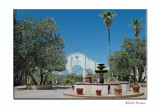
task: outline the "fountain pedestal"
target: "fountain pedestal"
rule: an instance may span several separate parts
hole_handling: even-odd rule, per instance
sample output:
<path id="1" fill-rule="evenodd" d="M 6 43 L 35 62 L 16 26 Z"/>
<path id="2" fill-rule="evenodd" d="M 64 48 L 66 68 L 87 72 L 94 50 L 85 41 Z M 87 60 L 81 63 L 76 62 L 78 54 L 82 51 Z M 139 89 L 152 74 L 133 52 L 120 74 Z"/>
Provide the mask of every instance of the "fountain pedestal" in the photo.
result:
<path id="1" fill-rule="evenodd" d="M 99 74 L 99 80 L 98 78 L 99 82 L 100 83 L 104 83 L 104 73 L 108 72 L 108 70 L 103 70 L 106 66 L 103 65 L 105 64 L 98 64 L 97 68 L 100 70 L 95 70 L 95 72 Z"/>
<path id="2" fill-rule="evenodd" d="M 104 77 L 103 73 L 100 73 L 99 76 L 99 83 L 104 83 Z"/>

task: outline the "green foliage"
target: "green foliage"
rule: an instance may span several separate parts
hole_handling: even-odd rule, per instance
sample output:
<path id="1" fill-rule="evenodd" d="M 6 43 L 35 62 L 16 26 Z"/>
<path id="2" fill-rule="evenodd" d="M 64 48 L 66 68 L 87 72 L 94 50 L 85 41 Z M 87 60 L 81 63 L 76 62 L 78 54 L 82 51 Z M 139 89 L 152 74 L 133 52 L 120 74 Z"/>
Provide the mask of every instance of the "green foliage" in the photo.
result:
<path id="1" fill-rule="evenodd" d="M 29 84 L 35 85 L 33 84 L 35 83 L 31 80 L 29 80 Z"/>
<path id="2" fill-rule="evenodd" d="M 111 66 L 110 73 L 113 74 L 117 74 L 115 75 L 119 76 L 119 80 L 123 80 L 123 76 L 124 77 L 129 74 L 130 71 L 128 70 L 130 69 L 128 55 L 125 51 L 121 50 L 119 51 L 115 51 L 111 57 L 110 56 Z"/>
<path id="3" fill-rule="evenodd" d="M 141 38 L 126 38 L 125 36 L 125 38 L 122 45 L 121 44 L 121 49 L 122 49 L 127 52 L 130 59 L 129 59 L 132 66 L 146 66 L 146 41 L 145 37 Z"/>
<path id="4" fill-rule="evenodd" d="M 121 50 L 117 51 L 115 51 L 111 57 L 109 59 L 111 62 L 111 69 L 110 71 L 115 74 L 119 77 L 119 80 L 129 80 L 133 79 L 134 81 L 138 80 L 136 78 L 136 68 L 138 69 L 139 81 L 140 82 L 142 78 L 142 74 L 146 65 L 146 43 L 145 37 L 141 38 L 137 37 L 138 38 L 129 38 L 125 37 L 124 41 L 123 39 L 123 44 L 121 46 Z M 128 78 L 130 77 L 131 79 Z"/>
<path id="5" fill-rule="evenodd" d="M 104 73 L 104 81 L 108 81 L 111 73 L 110 72 L 110 71 L 106 73 Z"/>
<path id="6" fill-rule="evenodd" d="M 20 72 L 24 74 L 25 74 L 26 77 L 30 77 L 36 85 L 38 83 L 36 79 L 35 78 L 36 73 L 38 73 L 40 78 L 40 84 L 45 83 L 47 79 L 48 76 L 50 75 L 51 71 L 61 71 L 65 70 L 65 65 L 67 62 L 65 55 L 64 46 L 64 41 L 60 34 L 58 33 L 57 35 L 56 31 L 59 29 L 54 21 L 54 18 L 50 18 L 40 19 L 35 20 L 34 18 L 28 16 L 26 17 L 25 17 L 21 20 L 16 20 L 15 16 L 14 19 L 14 76 L 17 77 Z M 16 16 L 16 13 L 13 15 Z"/>
<path id="7" fill-rule="evenodd" d="M 61 79 L 58 81 L 62 83 L 60 84 L 67 85 L 72 85 L 76 82 L 82 82 L 83 80 L 83 76 L 81 75 L 76 75 L 73 73 L 71 73 L 67 75 L 62 75 L 62 79 Z"/>
<path id="8" fill-rule="evenodd" d="M 134 86 L 139 86 L 136 80 L 134 83 Z"/>
<path id="9" fill-rule="evenodd" d="M 74 84 L 75 82 L 74 78 L 73 80 L 72 78 L 70 81 L 71 84 Z"/>
<path id="10" fill-rule="evenodd" d="M 98 75 L 99 74 L 92 74 L 94 73 L 91 74 L 92 80 L 93 81 L 97 81 Z"/>
<path id="11" fill-rule="evenodd" d="M 113 76 L 109 78 L 109 81 L 117 81 L 116 77 L 113 77 Z"/>
<path id="12" fill-rule="evenodd" d="M 76 79 L 75 75 L 71 73 L 72 74 L 67 75 L 67 77 L 65 79 L 65 84 L 69 85 L 67 84 L 72 85 L 75 83 Z"/>
<path id="13" fill-rule="evenodd" d="M 54 77 L 52 73 L 49 73 L 51 74 L 47 77 L 46 82 L 50 83 L 49 82 L 51 81 L 52 83 L 52 80 Z"/>
<path id="14" fill-rule="evenodd" d="M 115 12 L 108 10 L 110 11 L 105 11 L 101 14 L 99 15 L 103 18 L 105 18 L 104 23 L 105 24 L 106 24 L 108 28 L 111 27 L 112 22 L 113 22 L 115 21 L 111 18 L 115 18 L 113 17 L 118 15 L 113 13 Z"/>
<path id="15" fill-rule="evenodd" d="M 82 82 L 83 80 L 83 76 L 81 75 L 76 75 L 75 78 L 75 82 Z"/>
<path id="16" fill-rule="evenodd" d="M 141 30 L 143 29 L 140 27 L 144 25 L 141 23 L 142 19 L 138 20 L 139 19 L 132 19 L 132 24 L 130 24 L 128 25 L 133 27 L 133 30 L 134 34 L 137 38 L 139 35 Z"/>

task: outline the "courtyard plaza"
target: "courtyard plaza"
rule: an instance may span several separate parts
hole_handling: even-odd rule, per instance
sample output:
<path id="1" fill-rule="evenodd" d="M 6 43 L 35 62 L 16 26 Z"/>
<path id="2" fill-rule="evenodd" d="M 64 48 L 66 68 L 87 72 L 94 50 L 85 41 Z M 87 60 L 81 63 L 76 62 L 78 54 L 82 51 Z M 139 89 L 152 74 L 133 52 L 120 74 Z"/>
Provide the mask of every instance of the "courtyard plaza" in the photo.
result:
<path id="1" fill-rule="evenodd" d="M 14 99 L 87 99 L 87 97 L 82 97 L 68 96 L 63 94 L 67 92 L 68 92 L 72 93 L 73 91 L 71 86 L 54 86 L 50 89 L 40 90 L 28 90 L 27 91 L 26 86 L 17 86 L 15 87 L 14 88 Z M 144 95 L 137 97 L 130 97 L 127 99 L 147 99 L 147 87 L 141 87 L 140 90 L 141 93 L 144 93 Z M 130 88 L 130 93 L 133 93 L 132 88 Z M 94 93 L 93 95 L 95 95 Z"/>

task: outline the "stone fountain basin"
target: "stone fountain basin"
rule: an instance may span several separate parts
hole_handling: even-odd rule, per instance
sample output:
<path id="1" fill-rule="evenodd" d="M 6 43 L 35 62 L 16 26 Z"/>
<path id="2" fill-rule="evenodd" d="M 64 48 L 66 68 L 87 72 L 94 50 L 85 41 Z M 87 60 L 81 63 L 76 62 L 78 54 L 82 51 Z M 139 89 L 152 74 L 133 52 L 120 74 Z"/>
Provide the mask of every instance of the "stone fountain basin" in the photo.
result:
<path id="1" fill-rule="evenodd" d="M 76 94 L 76 88 L 83 88 L 83 94 L 87 94 L 96 93 L 96 90 L 102 90 L 102 95 L 107 93 L 108 95 L 109 85 L 110 87 L 110 93 L 113 94 L 115 93 L 114 88 L 122 88 L 122 93 L 126 93 L 130 91 L 130 82 L 126 81 L 110 81 L 112 82 L 98 83 L 83 82 L 76 82 L 74 85 L 74 89 L 75 87 L 74 91 Z"/>
<path id="2" fill-rule="evenodd" d="M 104 73 L 108 72 L 108 70 L 95 70 L 95 73 Z"/>

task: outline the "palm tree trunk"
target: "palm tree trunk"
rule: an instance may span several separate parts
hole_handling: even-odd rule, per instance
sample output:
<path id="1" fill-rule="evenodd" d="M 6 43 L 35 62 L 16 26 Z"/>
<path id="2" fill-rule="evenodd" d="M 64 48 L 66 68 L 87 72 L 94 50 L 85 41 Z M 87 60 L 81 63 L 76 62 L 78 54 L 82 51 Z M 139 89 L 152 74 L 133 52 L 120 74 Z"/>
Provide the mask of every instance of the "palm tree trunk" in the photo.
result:
<path id="1" fill-rule="evenodd" d="M 137 39 L 138 38 L 138 34 L 139 36 L 138 31 L 138 26 L 136 26 L 136 27 L 135 33 L 136 31 L 135 35 Z"/>
<path id="2" fill-rule="evenodd" d="M 110 41 L 110 30 L 108 26 L 108 34 L 109 46 L 109 57 L 110 59 L 111 54 Z M 109 60 L 109 68 L 111 63 Z"/>

